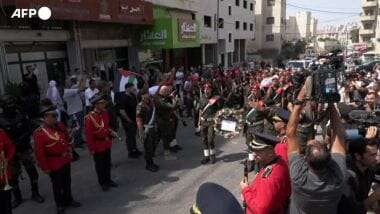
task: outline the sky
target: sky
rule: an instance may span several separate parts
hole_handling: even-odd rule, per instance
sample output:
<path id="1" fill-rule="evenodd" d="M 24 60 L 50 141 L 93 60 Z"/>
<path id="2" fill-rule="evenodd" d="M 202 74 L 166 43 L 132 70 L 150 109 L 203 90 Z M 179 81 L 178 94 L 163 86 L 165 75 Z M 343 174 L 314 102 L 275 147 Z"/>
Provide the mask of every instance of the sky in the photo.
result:
<path id="1" fill-rule="evenodd" d="M 294 6 L 308 8 L 316 10 L 330 11 L 335 13 L 328 13 L 320 12 L 309 10 L 312 14 L 312 16 L 317 18 L 319 21 L 318 27 L 319 29 L 327 25 L 336 25 L 343 24 L 347 22 L 351 22 L 354 21 L 359 22 L 359 15 L 362 11 L 361 4 L 361 0 L 287 0 L 287 16 L 291 15 L 295 15 L 299 11 L 307 11 L 307 9 L 303 9 L 294 7 Z M 349 14 L 343 14 L 345 13 L 351 13 Z M 355 13 L 357 14 L 350 14 Z"/>

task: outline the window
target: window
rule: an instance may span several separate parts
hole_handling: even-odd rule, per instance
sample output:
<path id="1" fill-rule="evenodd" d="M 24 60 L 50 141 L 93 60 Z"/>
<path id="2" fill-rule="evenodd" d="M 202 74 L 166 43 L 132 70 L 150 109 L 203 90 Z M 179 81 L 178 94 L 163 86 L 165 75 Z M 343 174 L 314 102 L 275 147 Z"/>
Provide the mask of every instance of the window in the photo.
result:
<path id="1" fill-rule="evenodd" d="M 281 20 L 281 24 L 286 25 L 286 18 L 282 18 Z"/>
<path id="2" fill-rule="evenodd" d="M 270 35 L 266 35 L 266 40 L 267 42 L 272 41 L 274 41 L 274 34 L 268 34 Z"/>
<path id="3" fill-rule="evenodd" d="M 274 17 L 267 17 L 266 22 L 266 24 L 270 25 L 274 24 L 275 20 Z"/>
<path id="4" fill-rule="evenodd" d="M 250 9 L 252 12 L 254 8 L 253 7 L 253 3 L 250 3 Z"/>
<path id="5" fill-rule="evenodd" d="M 230 6 L 228 6 L 228 14 L 231 15 L 232 15 L 232 7 Z"/>
<path id="6" fill-rule="evenodd" d="M 253 24 L 251 22 L 250 27 L 250 31 L 253 31 Z"/>
<path id="7" fill-rule="evenodd" d="M 219 22 L 219 28 L 224 28 L 224 19 L 223 18 L 219 18 L 218 24 Z"/>
<path id="8" fill-rule="evenodd" d="M 204 16 L 204 27 L 209 28 L 213 27 L 212 26 L 212 18 L 209 16 Z"/>
<path id="9" fill-rule="evenodd" d="M 243 8 L 247 9 L 247 6 L 248 4 L 246 0 L 244 0 L 243 3 Z"/>
<path id="10" fill-rule="evenodd" d="M 235 22 L 235 27 L 236 29 L 240 29 L 240 22 L 238 21 Z"/>
<path id="11" fill-rule="evenodd" d="M 243 30 L 247 30 L 247 23 L 245 21 L 243 24 Z"/>
<path id="12" fill-rule="evenodd" d="M 193 20 L 197 19 L 196 18 L 196 17 L 195 13 L 191 13 L 192 19 Z"/>
<path id="13" fill-rule="evenodd" d="M 228 38 L 230 44 L 232 41 L 232 35 L 233 34 L 229 33 L 229 40 Z"/>
<path id="14" fill-rule="evenodd" d="M 240 6 L 240 0 L 236 0 L 235 3 L 236 6 Z"/>
<path id="15" fill-rule="evenodd" d="M 275 0 L 267 0 L 267 6 L 275 6 Z"/>

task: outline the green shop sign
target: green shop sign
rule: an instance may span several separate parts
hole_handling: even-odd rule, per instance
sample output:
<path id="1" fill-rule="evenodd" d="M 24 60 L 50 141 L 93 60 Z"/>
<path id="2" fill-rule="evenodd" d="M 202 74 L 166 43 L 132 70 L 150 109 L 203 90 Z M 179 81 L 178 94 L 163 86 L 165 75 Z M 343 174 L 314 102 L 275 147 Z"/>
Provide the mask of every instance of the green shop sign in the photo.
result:
<path id="1" fill-rule="evenodd" d="M 171 18 L 159 18 L 155 20 L 154 25 L 144 30 L 141 35 L 140 38 L 141 45 L 145 48 L 154 49 L 168 49 L 183 48 L 198 47 L 200 46 L 199 37 L 199 25 L 195 22 L 191 20 L 190 21 L 182 20 L 178 20 Z"/>

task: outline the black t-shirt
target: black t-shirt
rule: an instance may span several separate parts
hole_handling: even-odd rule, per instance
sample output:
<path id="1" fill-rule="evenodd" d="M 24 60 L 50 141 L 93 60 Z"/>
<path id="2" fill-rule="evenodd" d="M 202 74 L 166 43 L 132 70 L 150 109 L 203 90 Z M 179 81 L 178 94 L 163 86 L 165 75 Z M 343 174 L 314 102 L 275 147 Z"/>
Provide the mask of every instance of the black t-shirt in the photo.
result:
<path id="1" fill-rule="evenodd" d="M 132 95 L 122 94 L 120 98 L 119 109 L 124 110 L 129 118 L 130 119 L 134 122 L 135 122 L 136 118 L 136 108 L 138 103 L 137 102 L 137 97 L 134 95 Z"/>
<path id="2" fill-rule="evenodd" d="M 370 168 L 366 170 L 363 172 L 359 170 L 352 160 L 347 162 L 348 168 L 348 183 L 354 195 L 355 200 L 357 207 L 357 213 L 360 214 L 364 214 L 366 213 L 366 209 L 363 202 L 367 199 L 373 182 L 375 181 L 375 175 L 374 170 Z"/>

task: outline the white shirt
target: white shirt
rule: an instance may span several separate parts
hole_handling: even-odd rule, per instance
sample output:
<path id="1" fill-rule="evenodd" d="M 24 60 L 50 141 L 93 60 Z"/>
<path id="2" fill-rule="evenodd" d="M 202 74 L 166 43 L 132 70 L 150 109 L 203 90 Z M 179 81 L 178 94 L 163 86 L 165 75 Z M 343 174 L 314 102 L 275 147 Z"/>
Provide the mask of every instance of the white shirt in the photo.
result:
<path id="1" fill-rule="evenodd" d="M 87 88 L 85 91 L 85 100 L 86 106 L 91 106 L 90 100 L 95 94 L 99 93 L 99 90 L 95 88 L 93 91 L 91 88 Z"/>
<path id="2" fill-rule="evenodd" d="M 178 73 L 177 71 L 175 75 L 176 77 L 175 84 L 178 85 L 179 84 L 183 84 L 184 73 L 180 71 L 178 71 Z"/>
<path id="3" fill-rule="evenodd" d="M 77 113 L 83 111 L 83 105 L 80 92 L 79 89 L 75 88 L 70 88 L 72 89 L 65 89 L 64 92 L 63 98 L 65 101 L 67 105 L 67 113 L 68 115 L 72 115 Z"/>

